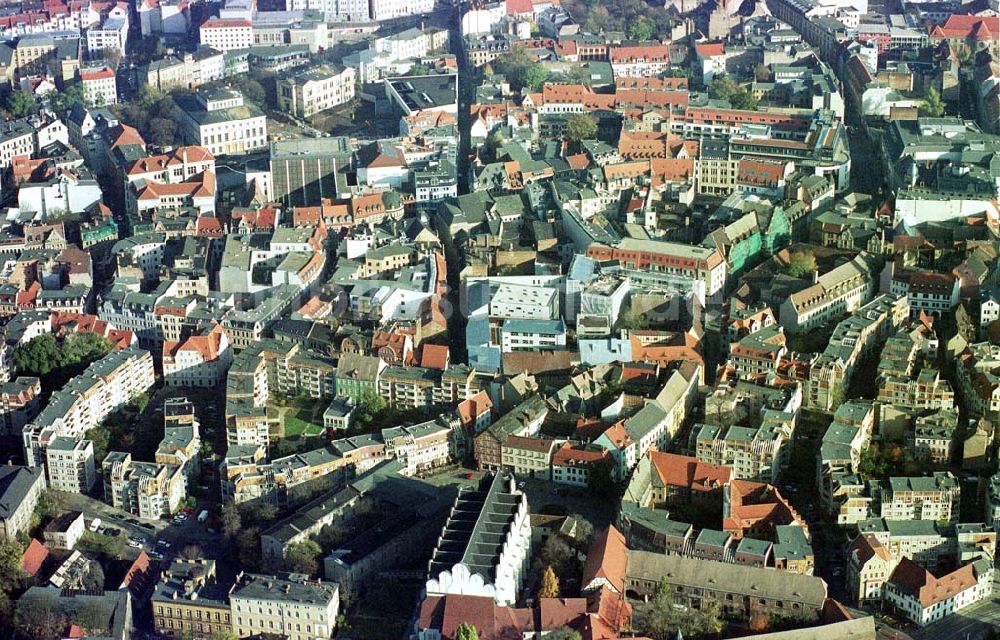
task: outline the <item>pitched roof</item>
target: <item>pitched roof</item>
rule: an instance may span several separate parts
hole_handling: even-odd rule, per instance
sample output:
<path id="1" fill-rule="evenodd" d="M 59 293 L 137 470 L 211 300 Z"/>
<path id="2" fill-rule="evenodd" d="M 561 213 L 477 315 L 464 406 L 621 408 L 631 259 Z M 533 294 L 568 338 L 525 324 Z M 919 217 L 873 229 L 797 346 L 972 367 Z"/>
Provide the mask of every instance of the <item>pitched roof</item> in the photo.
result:
<path id="1" fill-rule="evenodd" d="M 928 608 L 954 597 L 967 589 L 975 587 L 977 583 L 974 566 L 970 563 L 940 578 L 936 578 L 928 571 L 905 556 L 899 563 L 888 580 L 891 584 L 918 600 L 922 608 Z"/>
<path id="2" fill-rule="evenodd" d="M 449 361 L 449 347 L 445 345 L 425 344 L 422 349 L 420 366 L 426 368 L 438 369 L 442 370 L 446 369 Z"/>
<path id="3" fill-rule="evenodd" d="M 624 593 L 627 564 L 627 548 L 624 535 L 612 525 L 595 539 L 589 550 L 583 568 L 582 585 L 585 587 L 600 579 L 604 580 L 620 593 Z"/>
<path id="4" fill-rule="evenodd" d="M 49 549 L 36 539 L 33 538 L 28 546 L 23 553 L 21 563 L 22 569 L 30 576 L 35 576 L 41 568 L 49 553 Z"/>
<path id="5" fill-rule="evenodd" d="M 653 450 L 649 452 L 650 460 L 660 479 L 665 486 L 685 487 L 693 490 L 708 491 L 723 487 L 730 479 L 731 471 L 728 467 L 700 462 L 694 457 L 660 452 Z"/>

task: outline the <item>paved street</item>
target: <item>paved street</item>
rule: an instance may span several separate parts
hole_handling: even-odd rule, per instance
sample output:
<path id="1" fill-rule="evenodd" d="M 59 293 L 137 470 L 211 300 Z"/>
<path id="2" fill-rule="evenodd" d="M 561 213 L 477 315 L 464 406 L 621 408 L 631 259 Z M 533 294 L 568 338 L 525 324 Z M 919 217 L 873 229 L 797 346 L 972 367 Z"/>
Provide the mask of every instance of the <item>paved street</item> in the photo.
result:
<path id="1" fill-rule="evenodd" d="M 1000 599 L 995 598 L 990 601 L 978 604 L 922 629 L 909 631 L 910 635 L 916 640 L 977 640 L 985 637 L 990 630 L 1000 627 Z"/>

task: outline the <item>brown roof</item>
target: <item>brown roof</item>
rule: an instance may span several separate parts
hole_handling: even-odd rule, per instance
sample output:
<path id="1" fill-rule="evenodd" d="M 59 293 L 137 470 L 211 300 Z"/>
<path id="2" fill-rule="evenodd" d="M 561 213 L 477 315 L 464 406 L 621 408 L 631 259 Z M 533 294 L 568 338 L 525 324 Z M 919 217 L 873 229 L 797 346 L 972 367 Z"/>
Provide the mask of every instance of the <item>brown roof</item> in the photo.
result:
<path id="1" fill-rule="evenodd" d="M 650 460 L 664 486 L 686 487 L 693 490 L 708 491 L 724 486 L 730 479 L 731 471 L 728 467 L 700 462 L 694 457 L 660 452 L 654 450 L 649 452 Z"/>
<path id="2" fill-rule="evenodd" d="M 551 449 L 555 441 L 551 439 L 512 435 L 508 437 L 504 443 L 504 448 L 510 448 L 543 453 L 548 453 Z"/>
<path id="3" fill-rule="evenodd" d="M 624 535 L 612 525 L 595 539 L 589 550 L 584 564 L 581 584 L 584 588 L 599 579 L 605 580 L 609 585 L 620 593 L 624 593 L 627 564 L 627 548 Z"/>
<path id="4" fill-rule="evenodd" d="M 895 586 L 918 600 L 923 608 L 927 608 L 953 597 L 977 584 L 974 566 L 970 563 L 940 578 L 936 578 L 928 571 L 908 558 L 903 558 L 891 575 L 889 581 Z"/>
<path id="5" fill-rule="evenodd" d="M 446 369 L 449 359 L 449 347 L 445 345 L 427 344 L 423 346 L 421 354 L 421 367 L 442 370 Z"/>
<path id="6" fill-rule="evenodd" d="M 23 570 L 30 576 L 35 576 L 41 568 L 49 553 L 49 549 L 36 539 L 33 538 L 23 554 L 21 564 Z"/>

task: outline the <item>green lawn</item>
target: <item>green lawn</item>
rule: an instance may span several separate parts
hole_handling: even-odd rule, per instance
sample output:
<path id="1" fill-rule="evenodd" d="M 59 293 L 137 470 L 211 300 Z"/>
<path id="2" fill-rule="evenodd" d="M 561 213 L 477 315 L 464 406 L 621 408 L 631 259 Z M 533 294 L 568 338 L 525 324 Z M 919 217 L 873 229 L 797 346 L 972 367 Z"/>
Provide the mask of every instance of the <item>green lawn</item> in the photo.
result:
<path id="1" fill-rule="evenodd" d="M 323 421 L 323 413 L 328 405 L 328 401 L 317 401 L 306 403 L 294 403 L 287 407 L 278 409 L 279 414 L 282 418 L 284 428 L 285 438 L 301 436 L 306 437 L 320 435 L 324 432 Z"/>

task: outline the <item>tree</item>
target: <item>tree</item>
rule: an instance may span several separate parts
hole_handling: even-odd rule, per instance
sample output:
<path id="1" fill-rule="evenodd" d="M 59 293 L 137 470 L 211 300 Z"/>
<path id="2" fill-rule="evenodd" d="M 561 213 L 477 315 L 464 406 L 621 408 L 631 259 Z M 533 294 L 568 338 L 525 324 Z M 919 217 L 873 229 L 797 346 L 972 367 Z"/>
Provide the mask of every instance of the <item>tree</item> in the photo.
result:
<path id="1" fill-rule="evenodd" d="M 921 117 L 942 117 L 945 113 L 945 105 L 941 98 L 939 93 L 934 88 L 930 88 L 927 92 L 925 99 L 918 109 L 918 112 Z"/>
<path id="2" fill-rule="evenodd" d="M 612 465 L 608 462 L 599 462 L 592 468 L 588 478 L 588 487 L 593 494 L 600 497 L 610 497 L 615 491 L 615 483 L 612 471 Z"/>
<path id="3" fill-rule="evenodd" d="M 239 76 L 234 83 L 246 100 L 258 105 L 265 105 L 267 100 L 267 93 L 263 85 L 257 80 L 248 76 Z"/>
<path id="4" fill-rule="evenodd" d="M 107 47 L 102 50 L 102 55 L 112 69 L 117 71 L 122 61 L 122 50 L 116 47 Z"/>
<path id="5" fill-rule="evenodd" d="M 570 563 L 574 557 L 574 551 L 564 538 L 558 535 L 554 535 L 549 537 L 543 546 L 540 556 L 541 561 L 547 566 L 552 568 L 557 575 L 561 574 L 565 575 L 571 573 L 570 568 Z"/>
<path id="6" fill-rule="evenodd" d="M 407 71 L 407 75 L 414 76 L 425 76 L 430 74 L 431 70 L 427 65 L 417 63 L 411 66 L 409 70 Z"/>
<path id="7" fill-rule="evenodd" d="M 708 85 L 709 97 L 713 99 L 728 102 L 736 109 L 741 109 L 752 110 L 757 108 L 757 102 L 752 95 L 726 74 L 716 74 Z"/>
<path id="8" fill-rule="evenodd" d="M 182 549 L 180 554 L 183 558 L 191 560 L 196 560 L 199 558 L 203 557 L 204 553 L 202 549 L 198 544 L 191 543 L 185 545 Z"/>
<path id="9" fill-rule="evenodd" d="M 56 91 L 47 95 L 49 103 L 54 111 L 61 114 L 71 109 L 73 105 L 78 103 L 84 106 L 89 106 L 85 90 L 82 83 L 78 82 L 65 86 L 62 91 Z"/>
<path id="10" fill-rule="evenodd" d="M 812 252 L 806 251 L 793 251 L 790 256 L 789 262 L 785 269 L 786 273 L 791 276 L 796 278 L 811 274 L 816 272 L 818 267 L 815 256 Z"/>
<path id="11" fill-rule="evenodd" d="M 595 138 L 597 130 L 597 123 L 592 117 L 586 114 L 573 114 L 567 120 L 566 125 L 567 135 L 570 140 L 577 144 L 582 141 Z"/>
<path id="12" fill-rule="evenodd" d="M 221 531 L 224 537 L 230 541 L 235 538 L 236 535 L 242 527 L 242 522 L 240 513 L 236 505 L 232 503 L 227 503 L 222 507 L 221 516 Z"/>
<path id="13" fill-rule="evenodd" d="M 15 118 L 19 118 L 27 116 L 37 111 L 38 105 L 36 100 L 33 94 L 27 91 L 16 90 L 7 94 L 4 104 L 5 109 Z"/>
<path id="14" fill-rule="evenodd" d="M 388 403 L 383 397 L 369 391 L 363 393 L 358 400 L 356 408 L 357 424 L 361 427 L 368 427 L 383 419 L 385 413 L 388 408 Z"/>
<path id="15" fill-rule="evenodd" d="M 561 626 L 545 634 L 545 640 L 581 640 L 581 636 L 580 633 L 567 626 Z"/>
<path id="16" fill-rule="evenodd" d="M 285 553 L 285 559 L 290 569 L 295 572 L 309 575 L 313 575 L 317 573 L 319 569 L 318 558 L 322 552 L 321 548 L 315 541 L 307 539 L 289 546 Z"/>
<path id="17" fill-rule="evenodd" d="M 23 551 L 22 545 L 12 539 L 0 544 L 0 589 L 6 589 L 11 590 L 17 587 L 24 576 L 21 563 Z"/>
<path id="18" fill-rule="evenodd" d="M 463 622 L 458 627 L 456 631 L 455 640 L 479 640 L 479 636 L 477 630 L 471 623 Z"/>
<path id="19" fill-rule="evenodd" d="M 174 121 L 166 118 L 159 117 L 155 117 L 150 119 L 148 127 L 148 131 L 150 135 L 150 142 L 159 146 L 168 146 L 173 144 L 177 131 L 177 126 Z"/>
<path id="20" fill-rule="evenodd" d="M 33 640 L 50 640 L 61 637 L 68 622 L 67 618 L 58 608 L 41 602 L 33 603 L 19 604 L 16 617 L 16 624 L 19 636 Z"/>
<path id="21" fill-rule="evenodd" d="M 558 578 L 551 564 L 547 565 L 542 575 L 541 582 L 538 592 L 538 598 L 558 598 L 560 591 Z"/>
<path id="22" fill-rule="evenodd" d="M 523 84 L 535 92 L 541 91 L 549 75 L 547 69 L 539 63 L 532 63 L 525 69 Z"/>
<path id="23" fill-rule="evenodd" d="M 722 628 L 719 604 L 713 601 L 703 600 L 699 609 L 694 609 L 678 605 L 675 601 L 673 589 L 663 578 L 655 590 L 653 598 L 647 603 L 637 608 L 633 621 L 633 628 L 655 640 L 674 640 L 679 630 L 684 637 L 717 634 Z"/>
<path id="24" fill-rule="evenodd" d="M 645 41 L 651 39 L 653 32 L 653 25 L 646 17 L 641 16 L 629 26 L 627 34 L 628 38 L 631 40 Z"/>

